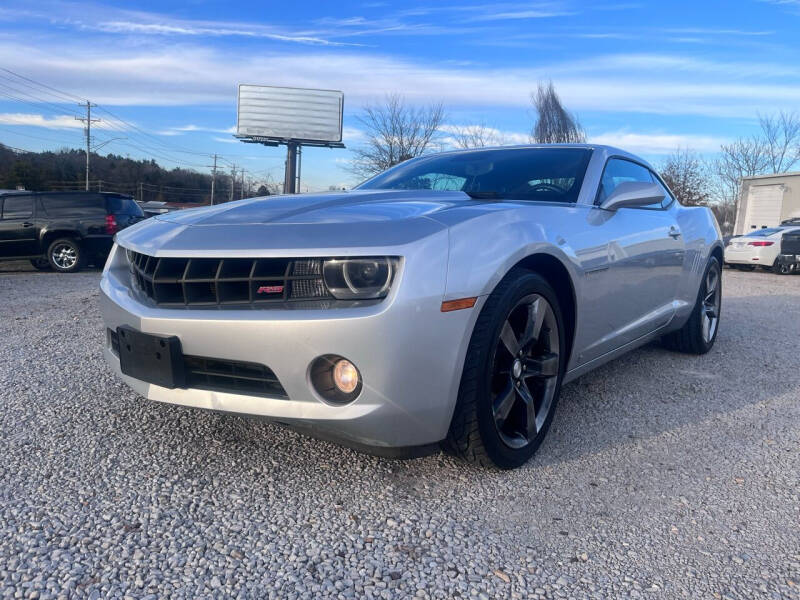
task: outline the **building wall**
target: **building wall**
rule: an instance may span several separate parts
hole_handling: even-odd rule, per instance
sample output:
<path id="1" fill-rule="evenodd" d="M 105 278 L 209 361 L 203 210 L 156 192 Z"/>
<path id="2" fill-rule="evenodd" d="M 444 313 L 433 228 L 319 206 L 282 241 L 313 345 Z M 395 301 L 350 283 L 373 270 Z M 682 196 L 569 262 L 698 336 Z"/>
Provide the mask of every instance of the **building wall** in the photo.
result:
<path id="1" fill-rule="evenodd" d="M 783 174 L 743 178 L 733 235 L 745 234 L 745 219 L 750 187 L 754 185 L 773 185 L 780 184 L 784 186 L 781 221 L 793 217 L 800 217 L 800 173 Z"/>

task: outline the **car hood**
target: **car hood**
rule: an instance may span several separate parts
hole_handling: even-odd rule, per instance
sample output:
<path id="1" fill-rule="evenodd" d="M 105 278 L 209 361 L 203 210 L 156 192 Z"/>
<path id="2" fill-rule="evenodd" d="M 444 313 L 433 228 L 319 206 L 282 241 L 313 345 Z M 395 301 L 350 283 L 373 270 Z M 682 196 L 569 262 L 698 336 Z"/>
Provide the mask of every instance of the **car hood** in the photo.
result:
<path id="1" fill-rule="evenodd" d="M 154 217 L 126 229 L 118 234 L 118 240 L 122 245 L 148 254 L 163 256 L 178 255 L 229 256 L 290 255 L 300 250 L 311 253 L 335 253 L 342 255 L 359 253 L 366 249 L 376 252 L 388 251 L 443 231 L 448 227 L 436 217 L 457 207 L 488 207 L 489 203 L 473 200 L 462 192 L 371 190 L 357 190 L 348 192 L 254 198 L 211 207 L 180 211 Z"/>
<path id="2" fill-rule="evenodd" d="M 356 190 L 351 192 L 276 196 L 249 199 L 210 207 L 180 211 L 153 217 L 157 220 L 191 226 L 262 225 L 271 224 L 318 224 L 399 221 L 427 216 L 472 200 L 462 192 L 452 192 L 385 190 Z"/>

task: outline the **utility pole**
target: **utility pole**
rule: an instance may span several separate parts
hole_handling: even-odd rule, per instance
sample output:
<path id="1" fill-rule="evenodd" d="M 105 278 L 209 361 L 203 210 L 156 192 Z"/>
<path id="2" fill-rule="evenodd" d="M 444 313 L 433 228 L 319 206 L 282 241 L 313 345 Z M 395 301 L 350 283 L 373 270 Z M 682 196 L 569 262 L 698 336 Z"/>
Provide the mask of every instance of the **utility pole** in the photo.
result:
<path id="1" fill-rule="evenodd" d="M 210 202 L 211 205 L 214 205 L 215 201 L 215 183 L 217 167 L 217 156 L 216 152 L 213 156 L 214 162 L 212 169 L 211 195 Z"/>
<path id="2" fill-rule="evenodd" d="M 143 202 L 144 201 L 143 196 L 143 185 L 141 181 L 140 181 L 138 185 L 139 193 L 139 202 Z"/>
<path id="3" fill-rule="evenodd" d="M 234 197 L 234 192 L 236 177 L 236 166 L 232 164 L 231 171 L 231 183 L 229 193 L 229 201 L 233 201 Z"/>
<path id="4" fill-rule="evenodd" d="M 240 195 L 240 199 L 244 199 L 245 193 L 244 187 L 245 183 L 245 172 L 243 168 L 241 171 L 241 182 Z"/>
<path id="5" fill-rule="evenodd" d="M 301 176 L 302 154 L 302 145 L 298 145 L 297 164 L 297 174 L 296 193 L 302 193 L 301 186 Z"/>
<path id="6" fill-rule="evenodd" d="M 293 141 L 289 141 L 287 144 L 287 157 L 285 165 L 284 188 L 284 194 L 292 194 L 296 193 L 297 170 L 297 152 L 299 144 Z"/>
<path id="7" fill-rule="evenodd" d="M 96 106 L 87 100 L 85 105 L 87 113 L 86 117 L 75 117 L 75 119 L 86 123 L 85 130 L 86 146 L 85 191 L 89 191 L 90 163 L 91 141 L 91 125 L 94 121 L 99 123 L 100 119 L 91 119 L 91 108 Z"/>

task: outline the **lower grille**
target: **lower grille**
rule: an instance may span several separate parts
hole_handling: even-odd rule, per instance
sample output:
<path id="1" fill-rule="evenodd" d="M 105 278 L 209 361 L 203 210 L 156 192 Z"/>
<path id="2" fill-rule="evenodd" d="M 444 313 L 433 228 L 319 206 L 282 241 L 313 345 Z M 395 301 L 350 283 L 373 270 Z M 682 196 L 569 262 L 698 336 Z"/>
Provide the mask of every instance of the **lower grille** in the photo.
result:
<path id="1" fill-rule="evenodd" d="M 187 355 L 184 355 L 184 363 L 186 388 L 199 389 L 246 395 L 288 399 L 288 395 L 271 369 L 267 366 L 256 363 Z M 116 331 L 107 328 L 107 332 L 113 353 L 119 357 L 119 338 Z"/>
<path id="2" fill-rule="evenodd" d="M 319 300 L 332 298 L 324 282 L 322 270 L 322 259 L 306 258 L 175 258 L 169 257 L 159 258 L 127 250 L 127 258 L 136 287 L 160 306 L 171 307 L 223 307 L 241 305 L 260 307 L 272 304 L 296 301 Z"/>
<path id="3" fill-rule="evenodd" d="M 284 389 L 271 369 L 261 364 L 217 359 L 193 356 L 185 356 L 186 380 L 187 387 L 191 388 L 232 393 L 273 397 L 288 398 Z"/>

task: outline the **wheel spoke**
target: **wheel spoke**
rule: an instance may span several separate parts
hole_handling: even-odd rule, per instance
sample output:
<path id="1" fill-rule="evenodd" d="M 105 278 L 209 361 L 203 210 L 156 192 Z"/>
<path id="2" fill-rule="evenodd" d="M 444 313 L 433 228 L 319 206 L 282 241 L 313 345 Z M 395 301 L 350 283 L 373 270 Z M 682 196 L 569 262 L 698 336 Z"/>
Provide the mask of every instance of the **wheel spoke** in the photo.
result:
<path id="1" fill-rule="evenodd" d="M 525 377 L 530 377 L 550 378 L 558 376 L 559 360 L 558 354 L 552 353 L 547 353 L 537 357 L 529 357 L 524 360 L 525 372 Z"/>
<path id="2" fill-rule="evenodd" d="M 528 306 L 528 317 L 525 330 L 520 345 L 524 347 L 528 346 L 537 340 L 540 334 L 542 325 L 546 314 L 546 303 L 540 298 L 538 298 Z"/>
<path id="3" fill-rule="evenodd" d="M 502 427 L 504 425 L 509 413 L 515 402 L 515 393 L 514 386 L 510 378 L 507 384 L 494 401 L 494 417 L 498 427 Z"/>
<path id="4" fill-rule="evenodd" d="M 529 390 L 523 381 L 517 389 L 519 395 L 525 404 L 526 408 L 526 428 L 528 441 L 532 440 L 538 432 L 538 428 L 536 418 L 535 402 Z"/>
<path id="5" fill-rule="evenodd" d="M 704 314 L 702 320 L 702 333 L 704 341 L 708 341 L 710 338 L 711 318 L 706 314 Z"/>
<path id="6" fill-rule="evenodd" d="M 508 320 L 505 320 L 500 337 L 505 347 L 512 356 L 516 356 L 520 349 L 520 345 L 512 328 Z"/>

